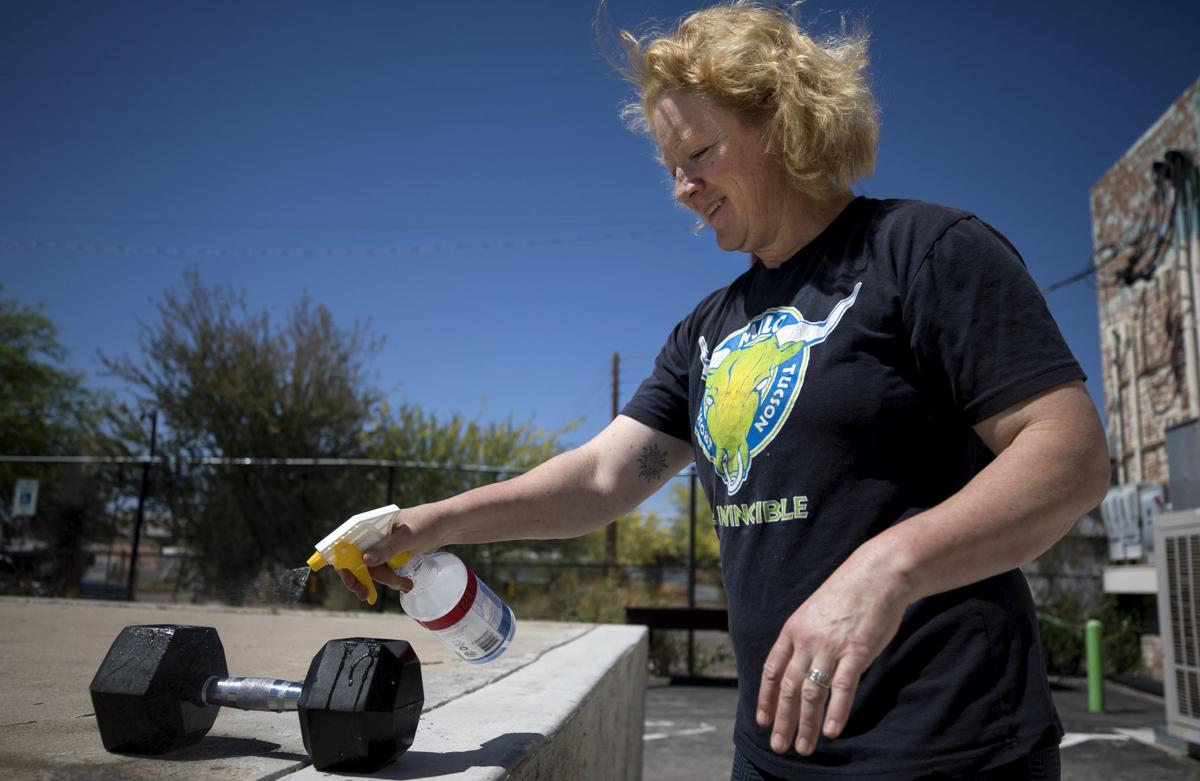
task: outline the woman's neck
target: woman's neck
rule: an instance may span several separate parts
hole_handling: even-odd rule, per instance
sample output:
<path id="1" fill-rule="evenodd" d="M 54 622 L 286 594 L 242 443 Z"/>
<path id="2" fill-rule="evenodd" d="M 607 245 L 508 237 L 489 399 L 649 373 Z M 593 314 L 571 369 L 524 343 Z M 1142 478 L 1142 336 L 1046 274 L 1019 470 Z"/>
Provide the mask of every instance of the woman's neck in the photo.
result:
<path id="1" fill-rule="evenodd" d="M 777 268 L 819 236 L 842 212 L 855 199 L 852 194 L 839 195 L 827 200 L 818 200 L 802 193 L 796 192 L 784 212 L 784 217 L 780 226 L 780 239 L 774 246 L 753 255 L 768 268 Z"/>

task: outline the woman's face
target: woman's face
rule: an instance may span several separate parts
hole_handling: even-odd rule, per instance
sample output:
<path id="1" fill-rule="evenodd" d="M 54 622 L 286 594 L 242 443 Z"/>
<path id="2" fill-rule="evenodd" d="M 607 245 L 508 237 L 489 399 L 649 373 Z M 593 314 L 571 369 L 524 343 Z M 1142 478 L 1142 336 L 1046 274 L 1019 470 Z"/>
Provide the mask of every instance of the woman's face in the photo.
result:
<path id="1" fill-rule="evenodd" d="M 791 233 L 786 222 L 791 216 L 798 192 L 791 184 L 783 167 L 765 148 L 765 129 L 744 124 L 738 116 L 705 97 L 694 93 L 678 91 L 665 94 L 654 107 L 652 119 L 654 133 L 663 162 L 674 178 L 675 197 L 680 204 L 696 212 L 715 232 L 718 245 L 725 250 L 755 253 L 764 259 L 784 253 L 785 260 L 794 248 L 784 247 Z"/>

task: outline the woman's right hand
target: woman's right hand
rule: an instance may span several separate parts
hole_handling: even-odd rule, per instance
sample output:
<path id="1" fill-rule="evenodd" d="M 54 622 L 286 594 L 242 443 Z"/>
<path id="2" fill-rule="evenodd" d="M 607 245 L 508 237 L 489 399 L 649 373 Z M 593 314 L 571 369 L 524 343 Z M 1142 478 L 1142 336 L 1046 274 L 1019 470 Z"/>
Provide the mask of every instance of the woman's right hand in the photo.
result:
<path id="1" fill-rule="evenodd" d="M 372 579 L 381 584 L 405 593 L 412 589 L 412 582 L 407 578 L 401 577 L 385 565 L 381 565 L 370 568 Z M 369 597 L 369 592 L 366 586 L 359 582 L 349 570 L 339 569 L 338 574 L 347 589 L 354 593 L 360 601 L 367 601 Z"/>
<path id="2" fill-rule="evenodd" d="M 363 559 L 373 580 L 380 584 L 406 593 L 412 586 L 412 581 L 397 574 L 386 562 L 406 550 L 419 555 L 435 550 L 442 544 L 433 538 L 428 524 L 421 524 L 418 508 L 408 508 L 397 514 L 388 537 L 363 552 Z M 346 587 L 362 601 L 366 601 L 370 595 L 367 587 L 358 581 L 349 570 L 339 569 L 338 574 Z"/>

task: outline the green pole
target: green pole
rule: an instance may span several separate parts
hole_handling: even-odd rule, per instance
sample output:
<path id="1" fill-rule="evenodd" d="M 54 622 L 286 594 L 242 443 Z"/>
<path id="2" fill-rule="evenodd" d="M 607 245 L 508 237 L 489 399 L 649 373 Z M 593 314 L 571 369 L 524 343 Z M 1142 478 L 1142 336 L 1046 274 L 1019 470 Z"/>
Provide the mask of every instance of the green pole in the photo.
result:
<path id="1" fill-rule="evenodd" d="M 1088 706 L 1089 712 L 1096 713 L 1103 712 L 1105 708 L 1103 648 L 1102 635 L 1102 622 L 1096 619 L 1091 619 L 1086 622 L 1085 629 L 1085 640 L 1088 689 Z"/>

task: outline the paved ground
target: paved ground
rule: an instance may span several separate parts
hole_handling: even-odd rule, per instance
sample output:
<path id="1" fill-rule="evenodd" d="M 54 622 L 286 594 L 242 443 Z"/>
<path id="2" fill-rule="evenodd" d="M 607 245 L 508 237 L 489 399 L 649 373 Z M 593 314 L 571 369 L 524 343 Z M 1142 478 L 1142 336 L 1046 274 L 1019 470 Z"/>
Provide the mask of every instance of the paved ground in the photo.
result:
<path id="1" fill-rule="evenodd" d="M 652 679 L 647 688 L 643 781 L 728 781 L 733 754 L 731 739 L 738 690 L 732 686 L 672 686 L 664 679 Z"/>
<path id="2" fill-rule="evenodd" d="M 1088 713 L 1084 680 L 1068 679 L 1055 684 L 1055 702 L 1067 732 L 1062 749 L 1064 781 L 1179 781 L 1200 779 L 1200 760 L 1188 758 L 1179 747 L 1166 747 L 1154 743 L 1154 728 L 1166 723 L 1162 699 L 1114 684 L 1107 685 L 1106 712 L 1099 714 Z M 730 740 L 737 691 L 731 686 L 673 686 L 663 679 L 652 680 L 647 690 L 644 768 L 644 781 L 727 781 L 733 752 Z"/>

